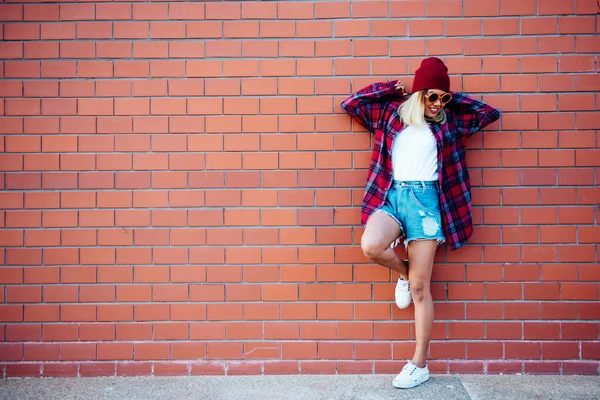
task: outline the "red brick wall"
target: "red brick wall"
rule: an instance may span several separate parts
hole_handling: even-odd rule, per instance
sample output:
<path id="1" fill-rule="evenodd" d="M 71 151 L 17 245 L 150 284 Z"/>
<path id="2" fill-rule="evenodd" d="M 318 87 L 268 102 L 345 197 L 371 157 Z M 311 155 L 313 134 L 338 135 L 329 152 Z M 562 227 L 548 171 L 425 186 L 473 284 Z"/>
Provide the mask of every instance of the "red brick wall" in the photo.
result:
<path id="1" fill-rule="evenodd" d="M 473 186 L 475 233 L 468 246 L 454 252 L 439 250 L 432 282 L 436 313 L 430 367 L 437 373 L 598 373 L 599 319 L 600 170 L 597 55 L 600 49 L 596 0 L 424 0 L 351 2 L 106 2 L 22 4 L 6 0 L 0 6 L 0 84 L 1 184 L 0 363 L 3 376 L 75 376 L 151 374 L 395 373 L 414 349 L 413 308 L 402 311 L 392 305 L 393 279 L 387 269 L 368 264 L 360 249 L 360 205 L 370 154 L 370 136 L 340 110 L 339 101 L 370 82 L 400 77 L 407 82 L 424 56 L 440 55 L 450 67 L 453 89 L 467 91 L 504 110 L 502 120 L 470 140 L 468 158 Z"/>

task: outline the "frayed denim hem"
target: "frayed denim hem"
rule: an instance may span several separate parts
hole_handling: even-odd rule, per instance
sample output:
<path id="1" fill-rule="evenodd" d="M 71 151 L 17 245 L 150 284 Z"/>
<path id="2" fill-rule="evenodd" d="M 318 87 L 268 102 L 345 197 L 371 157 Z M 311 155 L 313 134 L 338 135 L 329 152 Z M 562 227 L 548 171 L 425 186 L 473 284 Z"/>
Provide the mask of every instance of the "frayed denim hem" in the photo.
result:
<path id="1" fill-rule="evenodd" d="M 407 252 L 408 250 L 408 246 L 411 242 L 416 241 L 432 240 L 436 240 L 439 246 L 445 243 L 445 238 L 430 238 L 422 237 L 419 237 L 415 238 L 405 239 L 404 243 L 405 249 Z"/>

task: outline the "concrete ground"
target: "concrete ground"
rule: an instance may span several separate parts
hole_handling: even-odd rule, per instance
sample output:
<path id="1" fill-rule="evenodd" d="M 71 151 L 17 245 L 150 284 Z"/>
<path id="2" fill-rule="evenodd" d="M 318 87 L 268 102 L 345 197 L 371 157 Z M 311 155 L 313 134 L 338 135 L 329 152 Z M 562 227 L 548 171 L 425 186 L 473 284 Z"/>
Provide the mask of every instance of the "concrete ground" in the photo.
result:
<path id="1" fill-rule="evenodd" d="M 163 400 L 169 399 L 246 400 L 379 400 L 397 399 L 442 400 L 530 400 L 534 399 L 563 400 L 600 400 L 600 377 L 592 376 L 444 375 L 432 376 L 430 380 L 419 387 L 408 390 L 394 389 L 391 385 L 392 375 L 299 375 L 289 376 L 205 376 L 193 377 L 71 378 L 16 379 L 0 380 L 0 399 L 21 400 L 29 399 L 60 400 L 74 399 Z"/>

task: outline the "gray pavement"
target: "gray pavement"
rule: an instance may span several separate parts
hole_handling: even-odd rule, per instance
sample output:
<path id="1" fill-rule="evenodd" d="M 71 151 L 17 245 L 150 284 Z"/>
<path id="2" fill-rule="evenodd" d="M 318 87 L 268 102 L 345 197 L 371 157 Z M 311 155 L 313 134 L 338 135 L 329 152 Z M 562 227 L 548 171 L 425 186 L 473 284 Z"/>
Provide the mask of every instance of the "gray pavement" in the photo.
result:
<path id="1" fill-rule="evenodd" d="M 76 399 L 163 400 L 167 399 L 250 400 L 367 400 L 410 399 L 417 400 L 504 400 L 508 399 L 515 400 L 545 399 L 552 400 L 600 400 L 600 376 L 590 376 L 441 375 L 433 376 L 429 382 L 410 390 L 394 389 L 391 385 L 392 375 L 294 375 L 290 376 L 230 376 L 164 377 L 56 378 L 0 380 L 0 399 L 20 400 L 30 399 L 59 400 Z"/>

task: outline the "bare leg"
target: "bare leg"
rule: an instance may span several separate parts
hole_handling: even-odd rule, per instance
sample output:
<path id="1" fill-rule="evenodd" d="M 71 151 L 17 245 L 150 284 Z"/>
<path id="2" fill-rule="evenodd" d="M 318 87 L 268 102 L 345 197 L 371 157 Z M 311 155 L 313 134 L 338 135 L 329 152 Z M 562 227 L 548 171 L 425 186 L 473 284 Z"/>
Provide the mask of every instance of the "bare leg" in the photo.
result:
<path id="1" fill-rule="evenodd" d="M 436 240 L 420 240 L 409 243 L 408 249 L 410 266 L 409 275 L 410 287 L 415 309 L 416 347 L 412 362 L 419 367 L 424 367 L 426 364 L 427 354 L 432 328 L 434 316 L 433 303 L 430 288 L 430 284 L 433 262 L 438 244 Z"/>
<path id="2" fill-rule="evenodd" d="M 403 279 L 408 279 L 408 272 L 407 267 L 404 262 L 396 254 L 393 249 L 390 248 L 390 244 L 397 239 L 400 233 L 400 227 L 394 219 L 384 212 L 375 212 L 369 219 L 361 239 L 361 246 L 364 253 L 368 258 L 377 263 L 398 272 Z"/>

